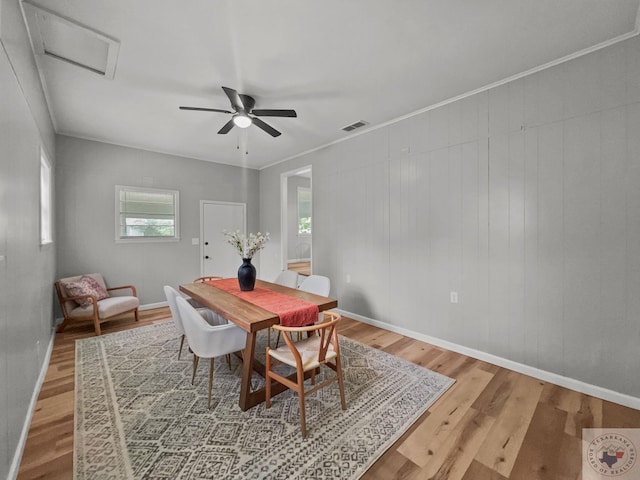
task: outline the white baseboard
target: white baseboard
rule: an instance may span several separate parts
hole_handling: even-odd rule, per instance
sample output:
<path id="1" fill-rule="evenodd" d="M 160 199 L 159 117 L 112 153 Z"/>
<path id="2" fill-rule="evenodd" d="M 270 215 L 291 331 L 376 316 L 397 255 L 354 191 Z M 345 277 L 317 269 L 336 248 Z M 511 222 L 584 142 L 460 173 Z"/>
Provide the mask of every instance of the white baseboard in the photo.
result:
<path id="1" fill-rule="evenodd" d="M 298 258 L 296 259 L 289 259 L 288 258 L 287 263 L 289 263 L 306 262 L 311 261 L 311 258 Z"/>
<path id="2" fill-rule="evenodd" d="M 156 308 L 167 307 L 169 302 L 165 301 L 164 302 L 160 302 L 149 304 L 142 305 L 139 307 L 139 311 L 154 309 Z"/>
<path id="3" fill-rule="evenodd" d="M 54 342 L 55 334 L 55 330 L 52 329 L 47 349 L 35 387 L 32 393 L 27 415 L 24 420 L 19 441 L 10 466 L 7 479 L 15 480 L 18 475 L 20 464 L 26 443 L 31 422 L 36 406 L 40 391 L 45 379 L 49 364 Z"/>
<path id="4" fill-rule="evenodd" d="M 340 309 L 335 309 L 341 314 L 365 323 L 412 338 L 452 351 L 515 371 L 557 385 L 605 400 L 614 402 L 635 409 L 640 409 L 640 398 L 635 397 L 598 386 L 543 370 L 488 353 L 473 349 L 444 340 L 426 335 Z"/>

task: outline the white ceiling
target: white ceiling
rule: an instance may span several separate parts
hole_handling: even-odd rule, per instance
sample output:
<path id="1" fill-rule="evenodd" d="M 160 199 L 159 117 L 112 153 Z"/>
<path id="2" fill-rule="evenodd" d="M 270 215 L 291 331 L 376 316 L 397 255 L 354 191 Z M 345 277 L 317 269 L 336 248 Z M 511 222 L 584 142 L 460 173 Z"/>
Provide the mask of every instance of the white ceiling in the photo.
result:
<path id="1" fill-rule="evenodd" d="M 259 168 L 350 136 L 340 128 L 363 119 L 373 127 L 615 39 L 637 33 L 638 0 L 325 0 L 31 0 L 32 3 L 121 42 L 113 80 L 50 57 L 38 55 L 38 64 L 57 133 L 210 161 Z M 178 110 L 180 105 L 230 109 L 222 85 L 256 97 L 256 109 L 296 109 L 299 118 L 262 118 L 283 134 L 275 139 L 253 125 L 245 130 L 235 128 L 227 135 L 215 134 L 230 118 L 228 114 Z"/>

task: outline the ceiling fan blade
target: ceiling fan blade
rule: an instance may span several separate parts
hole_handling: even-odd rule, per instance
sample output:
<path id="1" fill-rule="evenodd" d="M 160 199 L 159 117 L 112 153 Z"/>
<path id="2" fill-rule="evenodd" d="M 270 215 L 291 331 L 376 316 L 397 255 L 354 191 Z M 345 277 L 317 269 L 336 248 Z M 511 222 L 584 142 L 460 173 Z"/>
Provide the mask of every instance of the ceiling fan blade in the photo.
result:
<path id="1" fill-rule="evenodd" d="M 202 111 L 207 111 L 225 113 L 232 114 L 233 112 L 226 110 L 209 108 L 197 107 L 180 106 L 179 109 L 183 110 Z"/>
<path id="2" fill-rule="evenodd" d="M 255 125 L 263 130 L 269 134 L 273 137 L 281 136 L 281 132 L 278 131 L 260 119 L 258 118 L 252 118 L 252 120 Z"/>
<path id="3" fill-rule="evenodd" d="M 217 133 L 220 134 L 227 134 L 234 126 L 233 118 L 227 122 Z"/>
<path id="4" fill-rule="evenodd" d="M 242 94 L 238 94 L 240 98 L 245 111 L 245 112 L 249 113 L 253 108 L 255 104 L 255 99 L 252 97 L 248 95 Z"/>
<path id="5" fill-rule="evenodd" d="M 230 101 L 233 108 L 238 111 L 246 109 L 241 98 L 237 91 L 233 89 L 223 86 L 222 88 L 228 97 Z"/>
<path id="6" fill-rule="evenodd" d="M 251 114 L 258 116 L 284 117 L 297 117 L 296 110 L 276 109 L 259 109 L 257 110 L 252 110 Z"/>

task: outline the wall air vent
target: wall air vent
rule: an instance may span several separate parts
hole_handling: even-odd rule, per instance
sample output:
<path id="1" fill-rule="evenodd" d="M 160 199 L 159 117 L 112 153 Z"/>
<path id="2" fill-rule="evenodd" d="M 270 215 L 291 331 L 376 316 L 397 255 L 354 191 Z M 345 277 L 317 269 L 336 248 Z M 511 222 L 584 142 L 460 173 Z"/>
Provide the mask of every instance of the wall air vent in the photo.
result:
<path id="1" fill-rule="evenodd" d="M 360 128 L 366 125 L 368 125 L 368 122 L 361 120 L 350 125 L 343 127 L 342 130 L 348 132 L 352 131 L 358 128 Z"/>
<path id="2" fill-rule="evenodd" d="M 24 2 L 24 12 L 32 45 L 37 60 L 43 56 L 67 63 L 76 67 L 82 68 L 110 79 L 113 79 L 119 51 L 119 42 L 95 31 L 40 7 Z"/>

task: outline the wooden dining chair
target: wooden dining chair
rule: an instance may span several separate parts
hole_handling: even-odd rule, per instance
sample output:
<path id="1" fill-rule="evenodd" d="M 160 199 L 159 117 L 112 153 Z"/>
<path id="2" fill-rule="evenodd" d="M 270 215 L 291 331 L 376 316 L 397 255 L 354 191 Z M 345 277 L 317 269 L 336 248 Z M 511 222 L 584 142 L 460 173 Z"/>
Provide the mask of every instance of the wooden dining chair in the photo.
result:
<path id="1" fill-rule="evenodd" d="M 195 279 L 194 279 L 193 283 L 203 283 L 209 281 L 211 281 L 220 280 L 224 278 L 221 276 L 202 276 Z"/>
<path id="2" fill-rule="evenodd" d="M 325 312 L 323 321 L 313 325 L 302 327 L 286 327 L 279 325 L 274 325 L 275 329 L 284 332 L 285 344 L 275 349 L 266 347 L 266 409 L 271 407 L 271 381 L 274 380 L 297 392 L 299 400 L 300 420 L 302 436 L 306 438 L 307 432 L 305 414 L 305 397 L 314 392 L 334 382 L 338 382 L 341 399 L 342 409 L 346 411 L 346 404 L 337 329 L 335 327 L 341 316 L 333 312 Z M 272 369 L 281 364 L 286 364 L 296 369 L 296 381 L 290 380 Z M 323 365 L 337 373 L 316 386 L 316 370 Z M 306 332 L 311 336 L 296 343 L 285 333 Z M 311 372 L 311 381 L 313 388 L 306 391 L 304 386 L 305 372 Z"/>
<path id="3" fill-rule="evenodd" d="M 224 277 L 220 276 L 201 276 L 193 280 L 193 283 L 203 283 L 209 281 L 221 280 Z M 203 308 L 204 306 L 194 299 L 188 296 L 182 294 L 180 295 L 187 299 L 189 303 L 196 308 Z"/>

